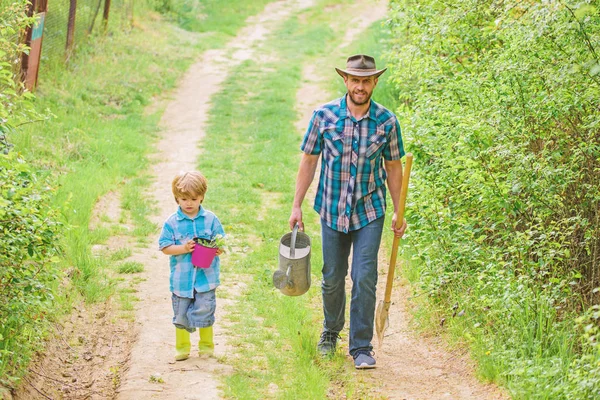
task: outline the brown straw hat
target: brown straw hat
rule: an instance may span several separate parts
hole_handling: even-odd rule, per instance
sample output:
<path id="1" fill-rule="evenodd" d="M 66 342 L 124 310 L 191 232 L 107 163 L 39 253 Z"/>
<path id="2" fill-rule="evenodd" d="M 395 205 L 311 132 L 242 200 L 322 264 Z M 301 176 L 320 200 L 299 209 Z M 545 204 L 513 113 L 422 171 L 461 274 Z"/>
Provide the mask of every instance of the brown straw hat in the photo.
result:
<path id="1" fill-rule="evenodd" d="M 378 77 L 385 72 L 387 68 L 381 70 L 377 70 L 375 65 L 375 61 L 373 57 L 366 55 L 356 55 L 348 57 L 347 61 L 346 69 L 341 69 L 335 68 L 337 72 L 340 76 L 345 77 L 348 75 L 363 77 L 372 76 Z"/>

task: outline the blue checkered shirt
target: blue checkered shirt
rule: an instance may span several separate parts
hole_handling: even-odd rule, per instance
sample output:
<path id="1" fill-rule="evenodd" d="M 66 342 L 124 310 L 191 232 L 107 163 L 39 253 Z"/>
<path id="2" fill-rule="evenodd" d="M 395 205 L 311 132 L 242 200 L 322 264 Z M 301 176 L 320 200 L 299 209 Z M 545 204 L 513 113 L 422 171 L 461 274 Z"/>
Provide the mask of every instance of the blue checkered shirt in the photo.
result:
<path id="1" fill-rule="evenodd" d="M 384 216 L 386 205 L 386 192 L 385 181 L 387 176 L 383 164 L 383 160 L 398 160 L 405 155 L 399 123 L 395 115 L 384 107 L 371 100 L 369 112 L 358 122 L 347 109 L 346 95 L 315 110 L 301 146 L 301 151 L 311 155 L 322 155 L 320 178 L 314 208 L 329 227 L 337 231 L 346 232 L 359 229 L 376 219 Z"/>
<path id="2" fill-rule="evenodd" d="M 180 208 L 165 221 L 159 239 L 159 251 L 171 245 L 179 245 L 184 244 L 195 237 L 212 240 L 218 235 L 226 236 L 224 230 L 215 214 L 201 207 L 198 214 L 193 218 L 184 214 Z M 194 298 L 194 292 L 207 292 L 216 288 L 220 283 L 219 277 L 220 271 L 220 261 L 217 255 L 209 268 L 195 268 L 191 261 L 191 252 L 180 255 L 170 255 L 170 291 L 179 297 Z"/>

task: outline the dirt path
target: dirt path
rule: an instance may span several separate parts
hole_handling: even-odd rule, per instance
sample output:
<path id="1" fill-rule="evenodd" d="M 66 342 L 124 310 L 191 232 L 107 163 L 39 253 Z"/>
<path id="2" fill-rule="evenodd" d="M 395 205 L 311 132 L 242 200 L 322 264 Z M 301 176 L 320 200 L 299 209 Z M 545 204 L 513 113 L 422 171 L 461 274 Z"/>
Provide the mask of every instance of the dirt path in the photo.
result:
<path id="1" fill-rule="evenodd" d="M 312 0 L 285 0 L 269 4 L 262 13 L 248 20 L 248 24 L 225 49 L 208 51 L 183 77 L 181 86 L 175 93 L 162 118 L 164 129 L 163 138 L 158 145 L 157 163 L 154 168 L 155 181 L 150 190 L 150 194 L 156 197 L 160 213 L 153 222 L 160 224 L 176 207 L 170 191 L 170 185 L 174 176 L 181 170 L 195 169 L 200 152 L 199 145 L 204 134 L 204 128 L 210 105 L 211 96 L 218 92 L 229 71 L 245 60 L 250 59 L 267 34 L 289 15 L 312 4 Z M 219 398 L 218 381 L 214 375 L 224 373 L 225 367 L 214 358 L 206 359 L 192 357 L 182 362 L 173 363 L 174 328 L 170 322 L 172 312 L 168 287 L 168 271 L 166 258 L 156 250 L 156 243 L 152 243 L 135 257 L 136 261 L 143 262 L 147 269 L 146 281 L 140 284 L 141 300 L 137 306 L 136 323 L 139 337 L 132 350 L 128 370 L 123 377 L 117 398 L 121 400 L 146 398 L 159 399 L 199 399 L 206 400 Z M 222 325 L 224 308 L 233 296 L 220 296 L 215 327 L 215 353 L 217 357 L 226 353 L 225 329 Z M 218 290 L 222 292 L 235 291 L 224 283 Z M 192 338 L 192 343 L 197 342 L 197 333 Z"/>
<path id="2" fill-rule="evenodd" d="M 390 310 L 390 323 L 381 349 L 374 343 L 378 366 L 375 370 L 355 372 L 356 378 L 368 380 L 372 389 L 368 398 L 403 399 L 409 400 L 418 399 L 428 400 L 437 399 L 508 399 L 496 386 L 483 384 L 474 377 L 472 364 L 465 354 L 454 353 L 444 350 L 442 344 L 436 344 L 433 340 L 420 337 L 409 329 L 410 316 L 408 308 L 408 290 L 399 284 L 397 280 L 392 296 L 392 306 Z M 339 79 L 333 69 L 318 69 L 308 65 L 303 71 L 303 85 L 297 93 L 297 107 L 301 117 L 295 125 L 300 134 L 304 134 L 313 111 L 317 106 L 333 99 L 322 86 L 326 79 Z M 373 23 L 385 17 L 388 2 L 375 0 L 366 5 L 362 3 L 349 8 L 346 12 L 351 13 L 354 24 L 347 29 L 340 50 L 359 38 L 360 34 Z M 379 258 L 380 273 L 378 288 L 378 302 L 385 290 L 386 277 L 389 260 L 383 249 Z M 317 179 L 315 179 L 308 194 L 306 208 L 313 201 Z M 347 353 L 347 342 L 342 342 L 343 351 Z M 347 291 L 351 290 L 351 282 L 348 278 Z M 364 7 L 369 7 L 370 13 L 364 13 Z M 347 326 L 343 336 L 348 337 Z M 319 176 L 318 170 L 315 176 Z"/>

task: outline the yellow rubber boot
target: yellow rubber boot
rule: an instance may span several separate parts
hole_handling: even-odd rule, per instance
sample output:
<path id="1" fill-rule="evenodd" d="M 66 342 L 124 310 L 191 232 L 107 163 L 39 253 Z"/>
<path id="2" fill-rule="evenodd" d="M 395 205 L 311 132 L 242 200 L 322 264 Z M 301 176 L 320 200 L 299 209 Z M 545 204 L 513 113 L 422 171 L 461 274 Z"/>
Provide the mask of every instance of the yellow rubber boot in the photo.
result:
<path id="1" fill-rule="evenodd" d="M 200 356 L 206 355 L 207 356 L 212 356 L 214 352 L 213 331 L 213 327 L 212 326 L 208 327 L 199 329 L 200 339 L 198 346 Z"/>
<path id="2" fill-rule="evenodd" d="M 190 351 L 191 346 L 190 339 L 190 333 L 184 329 L 176 328 L 176 351 L 175 360 L 180 361 L 188 359 Z"/>

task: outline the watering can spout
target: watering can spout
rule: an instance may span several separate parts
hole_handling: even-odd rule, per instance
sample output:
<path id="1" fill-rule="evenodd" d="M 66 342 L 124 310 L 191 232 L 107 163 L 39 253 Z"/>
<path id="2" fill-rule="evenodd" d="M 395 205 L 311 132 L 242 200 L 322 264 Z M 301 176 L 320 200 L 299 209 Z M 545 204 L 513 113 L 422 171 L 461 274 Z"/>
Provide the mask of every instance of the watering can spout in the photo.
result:
<path id="1" fill-rule="evenodd" d="M 291 264 L 285 272 L 279 270 L 275 271 L 273 275 L 273 283 L 276 288 L 280 290 L 287 288 L 293 288 L 293 283 L 290 278 Z"/>

